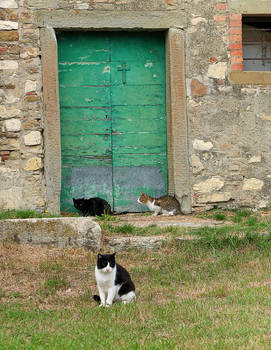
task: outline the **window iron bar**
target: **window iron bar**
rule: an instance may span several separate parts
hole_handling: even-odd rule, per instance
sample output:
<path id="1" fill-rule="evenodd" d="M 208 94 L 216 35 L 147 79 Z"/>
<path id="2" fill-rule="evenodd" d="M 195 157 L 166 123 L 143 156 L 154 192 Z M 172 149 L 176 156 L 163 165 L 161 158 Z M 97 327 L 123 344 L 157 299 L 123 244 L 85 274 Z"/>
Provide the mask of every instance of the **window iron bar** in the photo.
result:
<path id="1" fill-rule="evenodd" d="M 255 42 L 251 41 L 243 41 L 243 45 L 248 45 L 246 46 L 251 45 L 260 44 L 264 44 L 268 45 L 268 43 L 271 47 L 271 40 L 270 42 L 268 41 L 253 41 Z"/>
<path id="2" fill-rule="evenodd" d="M 250 31 L 271 31 L 271 27 L 269 28 L 248 28 L 250 29 L 246 28 L 242 27 L 244 28 L 242 28 L 243 32 Z"/>

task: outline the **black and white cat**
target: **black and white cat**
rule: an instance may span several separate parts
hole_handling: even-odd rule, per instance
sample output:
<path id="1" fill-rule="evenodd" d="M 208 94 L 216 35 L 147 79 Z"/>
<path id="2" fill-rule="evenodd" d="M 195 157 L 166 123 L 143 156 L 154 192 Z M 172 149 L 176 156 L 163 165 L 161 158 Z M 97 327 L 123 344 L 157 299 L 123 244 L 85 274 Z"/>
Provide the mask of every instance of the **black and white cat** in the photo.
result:
<path id="1" fill-rule="evenodd" d="M 99 296 L 95 295 L 93 296 L 94 300 L 100 302 L 100 306 L 109 307 L 115 301 L 120 301 L 125 304 L 130 302 L 136 299 L 135 290 L 135 286 L 131 279 L 130 275 L 127 270 L 120 265 L 115 263 L 115 253 L 113 254 L 98 254 L 97 263 L 95 269 L 95 276 L 99 292 Z"/>
<path id="2" fill-rule="evenodd" d="M 81 212 L 84 216 L 100 216 L 104 214 L 110 215 L 112 214 L 111 207 L 109 203 L 103 199 L 98 197 L 94 197 L 87 199 L 83 198 L 79 198 L 77 199 L 73 198 L 73 203 L 75 208 Z"/>

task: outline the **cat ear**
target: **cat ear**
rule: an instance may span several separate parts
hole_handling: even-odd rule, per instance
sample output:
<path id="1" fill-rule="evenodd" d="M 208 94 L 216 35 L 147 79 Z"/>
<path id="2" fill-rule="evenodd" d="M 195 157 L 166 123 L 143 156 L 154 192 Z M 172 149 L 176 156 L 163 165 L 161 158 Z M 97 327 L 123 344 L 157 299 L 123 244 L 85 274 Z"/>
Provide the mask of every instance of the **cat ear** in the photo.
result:
<path id="1" fill-rule="evenodd" d="M 115 252 L 111 255 L 115 257 L 116 253 L 117 252 Z"/>

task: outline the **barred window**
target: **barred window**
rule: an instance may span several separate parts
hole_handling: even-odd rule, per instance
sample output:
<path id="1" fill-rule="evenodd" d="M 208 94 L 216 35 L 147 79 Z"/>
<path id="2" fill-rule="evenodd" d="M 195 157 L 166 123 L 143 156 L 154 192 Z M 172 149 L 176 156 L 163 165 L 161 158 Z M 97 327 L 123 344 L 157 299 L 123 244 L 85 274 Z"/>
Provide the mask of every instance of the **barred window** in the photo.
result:
<path id="1" fill-rule="evenodd" d="M 243 53 L 243 57 L 244 71 L 271 71 L 271 16 L 247 16 L 243 15 L 242 20 L 242 31 Z"/>

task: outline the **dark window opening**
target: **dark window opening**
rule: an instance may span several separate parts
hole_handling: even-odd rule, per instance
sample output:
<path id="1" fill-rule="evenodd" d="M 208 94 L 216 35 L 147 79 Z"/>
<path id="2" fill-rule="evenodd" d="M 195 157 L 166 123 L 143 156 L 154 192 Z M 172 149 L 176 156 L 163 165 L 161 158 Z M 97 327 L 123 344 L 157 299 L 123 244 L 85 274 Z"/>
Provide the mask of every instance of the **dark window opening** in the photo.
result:
<path id="1" fill-rule="evenodd" d="M 243 57 L 244 71 L 271 71 L 271 16 L 242 16 L 242 31 L 243 53 Z"/>

